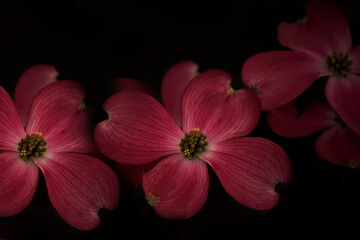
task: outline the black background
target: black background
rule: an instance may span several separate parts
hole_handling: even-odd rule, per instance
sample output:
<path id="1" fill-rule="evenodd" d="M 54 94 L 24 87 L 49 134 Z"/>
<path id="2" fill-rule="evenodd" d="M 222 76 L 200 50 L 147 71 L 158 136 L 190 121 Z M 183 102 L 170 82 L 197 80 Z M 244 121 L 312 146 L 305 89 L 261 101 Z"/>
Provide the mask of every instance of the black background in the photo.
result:
<path id="1" fill-rule="evenodd" d="M 96 110 L 96 123 L 105 118 L 101 108 L 104 101 L 113 94 L 112 79 L 119 77 L 131 77 L 147 82 L 156 89 L 160 88 L 164 72 L 172 65 L 183 60 L 194 60 L 200 67 L 200 71 L 217 68 L 228 71 L 236 81 L 240 83 L 241 67 L 246 59 L 256 53 L 264 51 L 286 49 L 277 42 L 276 29 L 280 21 L 294 21 L 305 16 L 303 5 L 304 1 L 266 0 L 248 1 L 195 3 L 190 1 L 176 1 L 172 3 L 136 2 L 82 1 L 49 1 L 40 2 L 26 1 L 17 1 L 1 7 L 1 47 L 0 84 L 12 95 L 17 81 L 24 70 L 36 64 L 52 64 L 58 71 L 60 80 L 70 79 L 82 83 L 87 91 L 86 104 Z M 256 211 L 247 208 L 238 203 L 225 192 L 212 170 L 208 200 L 200 212 L 190 219 L 182 221 L 171 221 L 160 218 L 145 202 L 140 189 L 129 188 L 122 182 L 120 202 L 115 211 L 103 211 L 101 224 L 92 231 L 80 231 L 70 226 L 59 217 L 48 199 L 44 177 L 40 176 L 38 189 L 31 204 L 23 211 L 17 215 L 0 219 L 0 236 L 9 239 L 41 238 L 62 239 L 66 238 L 87 239 L 93 238 L 110 239 L 150 238 L 163 239 L 193 239 L 232 236 L 240 238 L 250 234 L 257 237 L 263 234 L 267 237 L 283 235 L 290 238 L 301 233 L 306 234 L 315 231 L 322 234 L 343 233 L 358 233 L 360 210 L 360 172 L 328 163 L 317 156 L 314 145 L 319 133 L 306 137 L 291 139 L 282 138 L 271 132 L 266 122 L 264 111 L 258 127 L 250 135 L 267 138 L 281 145 L 288 154 L 292 165 L 293 175 L 291 182 L 280 189 L 281 198 L 277 206 L 269 211 Z M 343 9 L 349 20 L 354 46 L 360 43 L 360 6 L 359 1 L 333 1 Z M 114 167 L 114 162 L 109 162 L 110 167 Z"/>

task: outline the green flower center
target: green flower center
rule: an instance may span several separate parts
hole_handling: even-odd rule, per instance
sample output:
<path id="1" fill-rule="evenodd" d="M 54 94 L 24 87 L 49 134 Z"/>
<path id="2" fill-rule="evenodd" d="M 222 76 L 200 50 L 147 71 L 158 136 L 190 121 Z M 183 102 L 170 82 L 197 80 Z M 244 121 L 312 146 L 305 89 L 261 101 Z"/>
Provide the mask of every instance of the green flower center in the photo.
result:
<path id="1" fill-rule="evenodd" d="M 341 52 L 338 54 L 334 51 L 331 56 L 327 56 L 326 60 L 327 68 L 336 76 L 348 77 L 347 76 L 350 71 L 351 72 L 353 63 L 349 58 L 348 54 L 345 54 L 345 55 Z"/>
<path id="2" fill-rule="evenodd" d="M 20 156 L 20 158 L 24 160 L 25 161 L 29 160 L 33 160 L 38 157 L 42 157 L 44 152 L 46 152 L 47 149 L 45 147 L 47 143 L 43 138 L 41 132 L 37 132 L 36 134 L 26 135 L 26 137 L 22 139 L 21 140 L 18 144 L 18 149 Z"/>
<path id="3" fill-rule="evenodd" d="M 194 131 L 190 131 L 190 132 L 185 134 L 185 137 L 181 139 L 181 141 L 179 145 L 180 147 L 180 151 L 185 155 L 183 156 L 191 160 L 192 159 L 199 156 L 199 154 L 206 151 L 206 148 L 208 144 L 208 141 L 206 141 L 207 136 L 199 131 L 201 130 L 195 127 Z"/>

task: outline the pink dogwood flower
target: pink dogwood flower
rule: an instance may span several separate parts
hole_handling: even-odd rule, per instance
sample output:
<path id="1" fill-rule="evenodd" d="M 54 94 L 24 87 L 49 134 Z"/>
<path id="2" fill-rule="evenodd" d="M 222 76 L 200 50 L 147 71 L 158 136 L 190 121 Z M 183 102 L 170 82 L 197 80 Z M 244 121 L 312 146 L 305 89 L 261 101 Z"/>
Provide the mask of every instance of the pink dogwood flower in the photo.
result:
<path id="1" fill-rule="evenodd" d="M 257 125 L 260 115 L 260 103 L 256 95 L 249 89 L 235 90 L 231 88 L 231 76 L 222 70 L 210 70 L 202 73 L 195 78 L 185 77 L 189 82 L 181 82 L 179 76 L 192 76 L 191 72 L 197 75 L 197 68 L 191 61 L 186 65 L 176 65 L 169 70 L 164 81 L 162 91 L 164 106 L 147 94 L 137 91 L 122 91 L 112 96 L 104 103 L 103 108 L 108 114 L 108 119 L 98 124 L 95 129 L 95 140 L 100 150 L 111 159 L 124 164 L 141 165 L 155 163 L 151 169 L 143 173 L 142 185 L 147 201 L 160 216 L 169 219 L 186 219 L 196 214 L 203 206 L 207 198 L 209 186 L 209 176 L 207 164 L 214 169 L 224 188 L 234 199 L 250 208 L 261 210 L 270 209 L 277 204 L 279 197 L 274 188 L 279 182 L 286 183 L 291 179 L 291 169 L 287 155 L 280 146 L 266 139 L 255 137 L 246 137 Z"/>
<path id="2" fill-rule="evenodd" d="M 92 151 L 95 145 L 91 137 L 91 132 L 89 114 L 83 102 L 85 91 L 81 85 L 70 80 L 56 81 L 58 73 L 54 67 L 47 65 L 38 65 L 27 70 L 21 77 L 16 87 L 15 94 L 15 105 L 8 93 L 0 86 L 0 217 L 11 216 L 20 212 L 31 202 L 37 187 L 40 169 L 45 179 L 51 203 L 62 218 L 70 225 L 81 230 L 89 230 L 94 228 L 101 222 L 97 211 L 102 208 L 114 209 L 117 205 L 119 196 L 119 184 L 115 173 L 102 161 L 85 153 Z"/>
<path id="3" fill-rule="evenodd" d="M 117 92 L 128 90 L 133 90 L 140 91 L 147 94 L 160 101 L 175 120 L 177 124 L 181 127 L 182 123 L 182 111 L 180 102 L 186 87 L 191 80 L 199 74 L 198 69 L 198 65 L 192 61 L 186 60 L 177 63 L 168 70 L 164 76 L 161 88 L 161 98 L 159 97 L 159 93 L 153 89 L 154 88 L 147 83 L 136 79 L 123 77 L 115 78 L 113 81 L 113 89 Z M 140 185 L 142 180 L 143 172 L 153 167 L 154 163 L 142 165 L 131 165 L 116 163 L 116 169 L 126 186 L 134 186 L 136 187 Z"/>
<path id="4" fill-rule="evenodd" d="M 360 137 L 349 128 L 344 123 L 331 107 L 321 102 L 315 102 L 310 105 L 308 105 L 300 116 L 298 116 L 298 110 L 296 107 L 295 101 L 292 101 L 274 110 L 268 112 L 267 118 L 270 126 L 273 131 L 278 134 L 285 137 L 300 137 L 309 135 L 320 131 L 324 131 L 317 139 L 315 147 L 319 156 L 325 160 L 334 164 L 356 168 L 360 167 Z"/>
<path id="5" fill-rule="evenodd" d="M 329 103 L 349 128 L 360 135 L 360 85 L 360 61 L 360 46 L 352 47 L 352 41 L 346 17 L 340 8 L 330 2 L 322 1 L 310 1 L 305 4 L 307 17 L 294 23 L 283 22 L 279 24 L 277 33 L 279 42 L 294 51 L 272 51 L 259 53 L 249 58 L 243 66 L 242 77 L 245 84 L 256 92 L 261 100 L 263 110 L 272 110 L 294 99 L 312 84 L 318 77 L 328 76 L 325 92 Z"/>

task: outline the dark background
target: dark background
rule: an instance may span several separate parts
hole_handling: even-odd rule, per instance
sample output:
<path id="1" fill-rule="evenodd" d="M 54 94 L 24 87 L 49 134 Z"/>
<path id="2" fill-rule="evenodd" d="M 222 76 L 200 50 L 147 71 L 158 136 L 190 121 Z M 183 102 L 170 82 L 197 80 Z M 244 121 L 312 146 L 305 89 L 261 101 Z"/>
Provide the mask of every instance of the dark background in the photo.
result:
<path id="1" fill-rule="evenodd" d="M 119 77 L 131 77 L 147 82 L 159 90 L 164 72 L 172 65 L 183 60 L 194 60 L 200 67 L 200 71 L 216 68 L 228 71 L 236 81 L 240 83 L 241 67 L 246 59 L 256 53 L 263 51 L 285 49 L 277 43 L 276 30 L 279 21 L 294 21 L 305 16 L 302 1 L 275 0 L 237 1 L 231 3 L 226 1 L 199 3 L 188 1 L 176 1 L 172 3 L 136 2 L 82 1 L 61 1 L 50 0 L 41 2 L 25 1 L 16 1 L 1 7 L 1 16 L 0 84 L 12 95 L 17 81 L 24 70 L 36 64 L 50 64 L 55 66 L 60 73 L 58 79 L 70 79 L 82 83 L 88 93 L 86 103 L 96 111 L 96 123 L 105 118 L 101 108 L 104 101 L 113 94 L 112 79 Z M 323 234 L 344 233 L 358 233 L 360 210 L 360 172 L 328 163 L 317 156 L 314 146 L 319 133 L 307 137 L 288 139 L 273 134 L 267 125 L 264 112 L 260 123 L 251 135 L 265 137 L 281 145 L 289 155 L 294 174 L 290 183 L 280 188 L 281 199 L 277 206 L 268 211 L 256 211 L 247 208 L 238 203 L 225 192 L 212 170 L 209 197 L 202 210 L 192 218 L 182 221 L 171 221 L 160 218 L 145 202 L 139 188 L 129 188 L 122 182 L 120 203 L 115 211 L 102 211 L 102 221 L 96 229 L 87 232 L 78 230 L 70 226 L 59 217 L 48 199 L 44 177 L 40 176 L 38 189 L 31 204 L 22 212 L 12 217 L 0 218 L 0 236 L 9 239 L 41 238 L 62 239 L 66 238 L 87 239 L 93 238 L 112 239 L 154 238 L 159 239 L 203 239 L 213 237 L 230 237 L 241 238 L 250 234 L 254 236 L 285 236 L 290 238 L 299 234 L 309 234 L 313 231 Z M 349 20 L 354 46 L 360 43 L 360 6 L 359 1 L 334 1 L 344 10 Z M 110 166 L 115 168 L 114 163 L 110 162 Z"/>

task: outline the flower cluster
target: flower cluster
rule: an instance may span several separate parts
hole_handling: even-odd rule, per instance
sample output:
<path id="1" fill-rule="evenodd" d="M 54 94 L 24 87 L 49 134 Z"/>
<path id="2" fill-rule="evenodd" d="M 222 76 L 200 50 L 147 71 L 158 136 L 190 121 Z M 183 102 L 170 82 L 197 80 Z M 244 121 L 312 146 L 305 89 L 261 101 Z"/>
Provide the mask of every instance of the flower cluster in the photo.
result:
<path id="1" fill-rule="evenodd" d="M 299 137 L 309 135 L 318 131 L 325 130 L 316 142 L 316 150 L 323 159 L 339 165 L 354 167 L 359 166 L 360 160 L 360 94 L 360 46 L 353 47 L 347 19 L 340 8 L 333 4 L 325 1 L 308 1 L 305 6 L 307 15 L 305 19 L 292 23 L 284 22 L 280 23 L 277 30 L 277 34 L 280 44 L 291 49 L 291 51 L 273 51 L 258 53 L 247 60 L 242 69 L 243 82 L 250 87 L 255 87 L 258 91 L 258 95 L 262 103 L 262 109 L 269 111 L 268 120 L 270 127 L 278 134 L 285 137 Z M 319 97 L 305 100 L 300 95 L 316 81 L 320 81 L 319 77 L 327 77 L 327 82 L 316 95 L 325 95 L 325 101 L 319 101 Z M 298 105 L 304 105 L 303 109 L 297 109 Z"/>
<path id="2" fill-rule="evenodd" d="M 247 207 L 258 210 L 272 209 L 279 201 L 278 183 L 289 183 L 292 173 L 290 161 L 284 149 L 276 143 L 263 137 L 250 135 L 259 123 L 262 110 L 267 112 L 267 121 L 274 132 L 285 137 L 300 137 L 323 131 L 316 141 L 316 149 L 320 157 L 332 163 L 353 168 L 360 167 L 360 71 L 360 46 L 353 48 L 349 28 L 344 14 L 336 5 L 323 1 L 308 1 L 305 7 L 307 18 L 294 23 L 281 22 L 278 27 L 278 40 L 282 45 L 291 49 L 286 51 L 271 51 L 259 53 L 246 60 L 241 71 L 245 87 L 238 89 L 233 88 L 231 75 L 223 70 L 215 69 L 199 72 L 197 64 L 192 61 L 182 61 L 172 66 L 165 74 L 159 94 L 150 86 L 138 80 L 127 78 L 115 79 L 116 92 L 104 102 L 103 108 L 108 115 L 107 119 L 99 123 L 92 130 L 91 113 L 84 103 L 85 91 L 81 85 L 73 81 L 56 79 L 58 74 L 54 67 L 47 65 L 37 65 L 27 70 L 20 78 L 16 87 L 14 101 L 0 85 L 0 216 L 5 217 L 19 213 L 29 205 L 35 193 L 39 178 L 39 168 L 44 177 L 51 203 L 61 217 L 70 225 L 81 230 L 91 230 L 101 222 L 97 212 L 104 207 L 112 211 L 118 205 L 120 190 L 118 177 L 110 166 L 99 158 L 106 157 L 118 163 L 118 168 L 130 169 L 130 181 L 142 187 L 146 201 L 161 217 L 168 219 L 187 219 L 197 214 L 206 202 L 210 186 L 209 168 L 213 169 L 225 191 L 238 202 Z M 327 100 L 322 102 L 314 99 L 302 103 L 302 95 L 319 77 L 327 77 L 326 85 L 321 91 Z"/>

